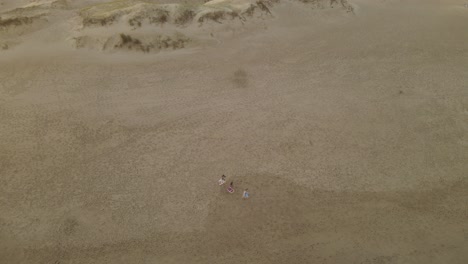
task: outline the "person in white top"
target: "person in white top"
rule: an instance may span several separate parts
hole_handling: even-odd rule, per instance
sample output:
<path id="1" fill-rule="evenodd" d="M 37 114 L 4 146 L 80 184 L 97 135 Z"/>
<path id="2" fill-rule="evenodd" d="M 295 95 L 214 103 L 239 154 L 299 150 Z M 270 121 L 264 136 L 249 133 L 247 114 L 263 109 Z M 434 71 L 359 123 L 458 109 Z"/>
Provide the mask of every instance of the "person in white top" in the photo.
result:
<path id="1" fill-rule="evenodd" d="M 224 175 L 222 175 L 221 179 L 218 180 L 219 185 L 223 185 L 226 181 L 226 176 Z"/>

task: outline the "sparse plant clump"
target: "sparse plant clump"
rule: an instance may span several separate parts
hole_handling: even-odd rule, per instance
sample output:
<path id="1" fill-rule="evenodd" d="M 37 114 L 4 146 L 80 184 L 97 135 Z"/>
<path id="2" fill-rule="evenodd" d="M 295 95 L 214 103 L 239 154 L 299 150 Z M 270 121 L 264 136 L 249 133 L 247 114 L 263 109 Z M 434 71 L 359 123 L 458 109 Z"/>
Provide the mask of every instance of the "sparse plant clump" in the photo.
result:
<path id="1" fill-rule="evenodd" d="M 139 39 L 134 38 L 129 35 L 127 35 L 122 33 L 121 35 L 120 33 L 120 43 L 115 45 L 115 48 L 126 48 L 130 50 L 134 49 L 144 51 L 146 51 L 146 48 Z"/>
<path id="2" fill-rule="evenodd" d="M 299 0 L 300 2 L 308 4 L 312 4 L 314 8 L 323 8 L 327 5 L 328 5 L 333 8 L 336 5 L 340 5 L 348 12 L 353 12 L 354 10 L 354 8 L 349 3 L 347 0 Z M 327 1 L 328 3 L 328 4 L 326 3 Z"/>
<path id="3" fill-rule="evenodd" d="M 330 0 L 330 6 L 332 7 L 336 4 L 340 4 L 343 8 L 347 10 L 347 12 L 353 12 L 354 10 L 354 8 L 349 4 L 347 0 Z"/>
<path id="4" fill-rule="evenodd" d="M 120 36 L 122 43 L 122 44 L 126 44 L 130 42 L 132 42 L 133 39 L 132 38 L 130 35 L 126 35 L 122 33 L 121 32 Z"/>
<path id="5" fill-rule="evenodd" d="M 138 15 L 131 18 L 128 22 L 130 26 L 137 27 L 141 27 L 143 22 L 146 20 L 151 24 L 157 24 L 161 25 L 165 23 L 169 22 L 169 18 L 170 16 L 169 11 L 160 9 L 155 9 L 157 10 L 153 10 L 138 14 Z"/>
<path id="6" fill-rule="evenodd" d="M 244 16 L 252 17 L 254 13 L 257 8 L 257 6 L 253 4 L 251 4 L 248 8 L 243 11 L 242 14 Z"/>
<path id="7" fill-rule="evenodd" d="M 113 47 L 121 49 L 125 48 L 129 50 L 133 50 L 140 51 L 147 53 L 153 50 L 159 50 L 172 48 L 173 49 L 180 49 L 185 47 L 186 43 L 190 41 L 190 39 L 183 35 L 179 33 L 174 34 L 174 36 L 160 36 L 162 35 L 157 36 L 151 40 L 144 42 L 134 37 L 121 33 L 119 42 Z"/>
<path id="8" fill-rule="evenodd" d="M 317 3 L 327 1 L 327 0 L 299 0 L 300 2 L 307 3 L 315 3 L 313 4 Z M 334 4 L 332 3 L 336 0 L 328 0 L 330 3 L 330 4 Z"/>
<path id="9" fill-rule="evenodd" d="M 184 25 L 192 21 L 193 21 L 194 17 L 195 17 L 196 13 L 195 11 L 189 8 L 185 7 L 181 7 L 177 12 L 175 16 L 174 22 L 179 25 Z"/>
<path id="10" fill-rule="evenodd" d="M 298 0 L 301 2 L 307 4 L 311 4 L 312 8 L 319 8 L 321 9 L 325 7 L 324 3 L 323 2 L 327 0 Z M 333 0 L 329 0 L 331 1 Z"/>
<path id="11" fill-rule="evenodd" d="M 129 23 L 130 26 L 134 26 L 137 27 L 135 26 L 141 27 L 142 25 L 141 19 L 140 17 L 136 17 L 136 18 L 129 19 L 128 23 Z"/>
<path id="12" fill-rule="evenodd" d="M 200 22 L 201 23 L 209 20 L 214 21 L 218 23 L 222 23 L 219 21 L 227 18 L 229 18 L 228 17 L 232 19 L 240 16 L 239 15 L 236 11 L 235 11 L 215 10 L 217 11 L 209 12 L 208 12 L 204 14 L 198 18 L 198 22 Z"/>
<path id="13" fill-rule="evenodd" d="M 163 24 L 168 22 L 169 20 L 169 12 L 165 10 L 157 10 L 155 15 L 148 18 L 150 24 Z"/>
<path id="14" fill-rule="evenodd" d="M 140 40 L 138 39 L 133 38 L 129 35 L 126 35 L 122 33 L 121 35 L 120 33 L 121 42 L 120 46 L 129 44 L 140 45 L 142 44 Z"/>
<path id="15" fill-rule="evenodd" d="M 168 22 L 168 20 L 169 20 L 167 15 L 162 15 L 164 16 L 154 17 L 150 17 L 149 20 L 150 24 L 163 24 Z"/>
<path id="16" fill-rule="evenodd" d="M 269 8 L 272 5 L 271 2 L 263 0 L 260 0 L 256 2 L 256 4 L 260 9 L 261 10 L 271 15 L 272 14 Z"/>
<path id="17" fill-rule="evenodd" d="M 6 19 L 2 19 L 0 16 L 0 27 L 19 26 L 28 24 L 32 24 L 33 22 L 37 17 L 18 17 Z"/>
<path id="18" fill-rule="evenodd" d="M 184 48 L 186 44 L 186 43 L 190 42 L 190 39 L 184 35 L 180 33 L 176 32 L 172 37 L 170 36 L 158 36 L 154 42 L 153 42 L 154 47 L 161 50 L 162 49 L 167 49 L 172 48 L 173 50 L 178 49 Z"/>
<path id="19" fill-rule="evenodd" d="M 110 16 L 99 18 L 87 18 L 83 19 L 83 23 L 85 26 L 94 25 L 99 25 L 104 26 L 113 24 L 117 19 L 119 17 L 116 15 L 112 15 Z"/>

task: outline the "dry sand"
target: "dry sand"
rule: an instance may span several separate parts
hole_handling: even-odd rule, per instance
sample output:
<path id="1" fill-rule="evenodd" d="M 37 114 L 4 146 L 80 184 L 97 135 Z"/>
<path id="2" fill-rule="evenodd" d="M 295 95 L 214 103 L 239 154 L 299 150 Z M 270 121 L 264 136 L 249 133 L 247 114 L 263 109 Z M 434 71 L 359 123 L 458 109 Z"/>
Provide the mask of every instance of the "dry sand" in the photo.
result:
<path id="1" fill-rule="evenodd" d="M 468 263 L 468 19 L 468 10 L 462 1 L 410 0 L 352 0 L 353 13 L 339 6 L 313 9 L 314 3 L 304 4 L 284 0 L 271 6 L 271 16 L 260 12 L 243 22 L 231 19 L 200 24 L 151 26 L 145 24 L 134 30 L 122 21 L 106 26 L 83 27 L 78 10 L 99 1 L 61 1 L 65 6 L 13 11 L 28 15 L 41 15 L 40 20 L 0 29 L 0 44 L 9 44 L 0 55 L 0 263 L 289 263 Z M 88 39 L 86 48 L 76 49 L 75 37 L 117 34 L 124 31 L 143 36 L 149 32 L 178 32 L 190 38 L 188 45 L 175 50 L 154 48 L 149 53 L 122 49 L 103 50 L 96 39 Z M 230 195 L 216 184 L 222 173 L 235 182 L 236 194 Z M 0 9 L 3 13 L 30 2 L 0 0 Z M 250 188 L 250 200 L 241 200 L 242 188 Z"/>

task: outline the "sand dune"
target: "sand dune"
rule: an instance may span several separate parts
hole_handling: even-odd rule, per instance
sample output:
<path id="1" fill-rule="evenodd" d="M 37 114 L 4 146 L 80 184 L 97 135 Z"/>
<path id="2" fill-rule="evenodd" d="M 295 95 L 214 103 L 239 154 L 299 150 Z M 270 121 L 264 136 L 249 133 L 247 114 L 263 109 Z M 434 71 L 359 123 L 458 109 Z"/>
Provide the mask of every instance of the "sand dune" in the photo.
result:
<path id="1" fill-rule="evenodd" d="M 31 1 L 0 0 L 0 168 L 0 263 L 281 263 L 467 263 L 468 146 L 467 33 L 468 10 L 463 1 L 453 0 L 248 1 L 122 1 Z M 223 173 L 234 183 L 235 193 L 230 194 L 216 182 Z M 249 188 L 251 196 L 247 201 L 241 198 L 242 189 Z"/>
<path id="2" fill-rule="evenodd" d="M 214 33 L 223 32 L 225 28 L 211 25 L 209 35 L 204 27 L 205 23 L 226 24 L 241 28 L 247 20 L 258 19 L 270 19 L 274 17 L 271 10 L 275 4 L 281 4 L 279 0 L 223 0 L 170 3 L 155 1 L 132 0 L 92 1 L 77 2 L 64 0 L 41 0 L 43 1 L 21 2 L 14 6 L 10 4 L 8 9 L 0 14 L 0 34 L 4 40 L 2 44 L 3 49 L 8 49 L 25 41 L 28 33 L 33 33 L 37 31 L 48 31 L 47 27 L 58 21 L 53 17 L 61 17 L 69 26 L 62 39 L 54 40 L 67 43 L 73 47 L 109 51 L 119 50 L 145 52 L 157 52 L 164 49 L 177 49 L 184 48 L 190 43 L 202 42 L 220 42 L 219 38 L 214 41 Z M 296 1 L 312 8 L 332 8 L 336 6 L 350 12 L 353 8 L 344 0 L 316 0 L 312 1 Z M 130 36 L 131 42 L 128 37 L 121 38 L 121 36 Z M 64 15 L 68 15 L 67 19 L 63 19 Z"/>

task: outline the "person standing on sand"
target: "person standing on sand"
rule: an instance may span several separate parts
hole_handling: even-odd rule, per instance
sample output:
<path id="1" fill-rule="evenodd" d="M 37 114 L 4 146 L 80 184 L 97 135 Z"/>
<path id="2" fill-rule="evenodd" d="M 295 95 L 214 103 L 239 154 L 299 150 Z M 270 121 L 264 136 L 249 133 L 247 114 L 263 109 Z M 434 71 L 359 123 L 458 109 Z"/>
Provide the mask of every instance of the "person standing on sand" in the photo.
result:
<path id="1" fill-rule="evenodd" d="M 219 179 L 218 183 L 220 184 L 218 185 L 223 185 L 226 181 L 226 176 L 223 174 L 221 178 L 222 179 Z"/>
<path id="2" fill-rule="evenodd" d="M 243 193 L 242 196 L 243 199 L 248 199 L 249 197 L 249 193 L 247 188 L 246 188 Z"/>
<path id="3" fill-rule="evenodd" d="M 227 187 L 227 191 L 230 193 L 233 193 L 234 192 L 233 183 L 234 182 L 231 182 L 228 188 Z"/>

